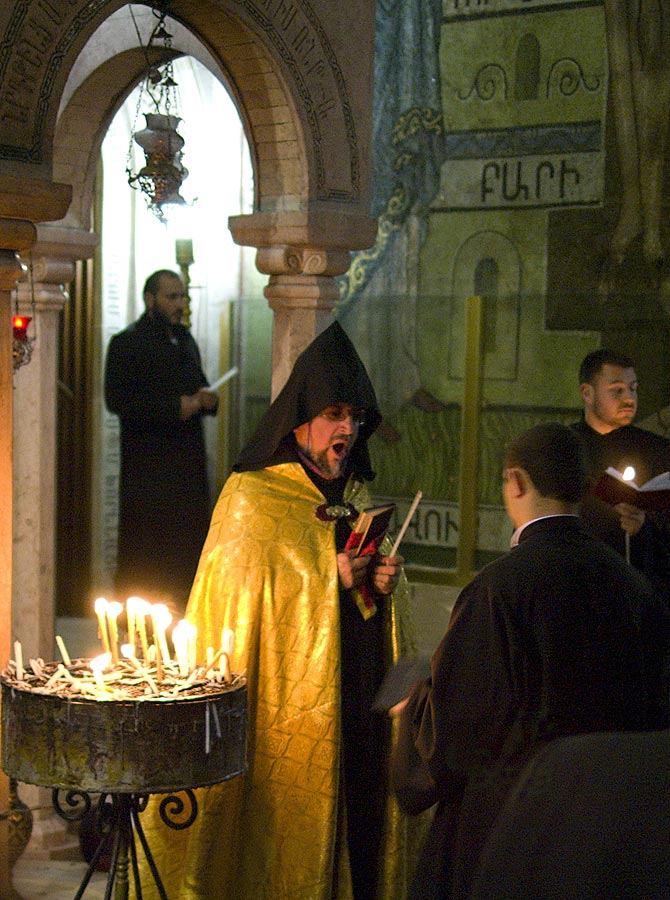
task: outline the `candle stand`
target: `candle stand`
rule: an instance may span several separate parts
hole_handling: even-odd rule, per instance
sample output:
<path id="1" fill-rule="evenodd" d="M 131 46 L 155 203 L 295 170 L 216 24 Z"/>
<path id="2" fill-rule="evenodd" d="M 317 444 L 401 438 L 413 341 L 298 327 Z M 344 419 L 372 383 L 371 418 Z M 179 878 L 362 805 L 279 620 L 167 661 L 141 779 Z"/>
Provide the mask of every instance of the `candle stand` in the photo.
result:
<path id="1" fill-rule="evenodd" d="M 138 841 L 161 900 L 168 899 L 139 818 L 152 794 L 165 796 L 155 798 L 161 820 L 171 829 L 189 828 L 197 818 L 198 808 L 194 789 L 231 779 L 245 772 L 246 716 L 246 686 L 215 686 L 202 696 L 173 699 L 98 700 L 68 698 L 13 688 L 2 680 L 2 767 L 11 779 L 51 788 L 54 809 L 66 821 L 80 821 L 93 807 L 92 795 L 100 794 L 96 811 L 96 827 L 101 837 L 74 900 L 81 899 L 104 851 L 111 849 L 111 862 L 104 900 L 128 900 L 131 877 L 137 900 L 142 900 Z"/>

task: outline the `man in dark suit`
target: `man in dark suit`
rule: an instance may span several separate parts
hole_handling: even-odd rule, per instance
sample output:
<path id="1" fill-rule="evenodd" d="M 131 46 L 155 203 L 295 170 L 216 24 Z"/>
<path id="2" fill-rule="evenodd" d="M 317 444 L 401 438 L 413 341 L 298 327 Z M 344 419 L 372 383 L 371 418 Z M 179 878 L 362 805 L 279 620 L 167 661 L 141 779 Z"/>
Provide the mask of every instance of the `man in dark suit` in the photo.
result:
<path id="1" fill-rule="evenodd" d="M 431 660 L 431 677 L 417 684 L 400 709 L 400 736 L 393 764 L 393 785 L 403 809 L 413 815 L 436 805 L 434 820 L 419 862 L 411 900 L 465 899 L 483 843 L 506 796 L 526 761 L 538 747 L 558 736 L 598 731 L 637 731 L 665 727 L 669 721 L 666 648 L 670 645 L 669 616 L 647 580 L 609 547 L 589 533 L 577 514 L 586 478 L 579 437 L 567 426 L 551 423 L 532 428 L 513 442 L 506 454 L 503 479 L 503 500 L 515 529 L 510 553 L 485 567 L 461 593 L 454 608 L 447 632 Z"/>
<path id="2" fill-rule="evenodd" d="M 143 293 L 146 310 L 140 318 L 111 339 L 107 354 L 105 376 L 105 398 L 108 409 L 119 416 L 121 428 L 121 458 L 116 588 L 124 600 L 130 593 L 173 604 L 177 612 L 183 612 L 209 525 L 211 511 L 202 416 L 216 414 L 218 402 L 216 395 L 206 390 L 207 383 L 196 342 L 181 321 L 186 295 L 181 277 L 170 270 L 158 270 L 147 279 Z"/>

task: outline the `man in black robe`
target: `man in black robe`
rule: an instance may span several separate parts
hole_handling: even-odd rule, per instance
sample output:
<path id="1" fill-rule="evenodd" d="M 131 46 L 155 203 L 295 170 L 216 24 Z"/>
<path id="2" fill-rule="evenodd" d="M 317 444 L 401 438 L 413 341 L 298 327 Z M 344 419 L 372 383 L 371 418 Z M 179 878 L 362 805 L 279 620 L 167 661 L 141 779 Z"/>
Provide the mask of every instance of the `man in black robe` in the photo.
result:
<path id="1" fill-rule="evenodd" d="M 169 601 L 178 613 L 184 610 L 208 527 L 211 510 L 202 415 L 215 415 L 218 403 L 216 395 L 204 389 L 207 385 L 197 344 L 181 320 L 186 297 L 182 279 L 170 270 L 158 270 L 146 280 L 143 293 L 146 310 L 139 319 L 111 339 L 107 353 L 105 376 L 105 401 L 110 412 L 119 415 L 121 452 L 116 589 L 123 598 L 135 593 L 149 600 Z"/>
<path id="2" fill-rule="evenodd" d="M 628 357 L 603 348 L 587 355 L 580 366 L 579 379 L 584 408 L 583 418 L 572 426 L 582 443 L 586 459 L 588 484 L 591 488 L 606 469 L 612 467 L 622 474 L 627 467 L 633 467 L 635 474 L 634 481 L 640 487 L 651 478 L 670 470 L 670 442 L 661 436 L 632 425 L 636 413 L 638 384 L 633 361 Z M 609 544 L 649 578 L 670 606 L 670 521 L 666 512 L 649 512 L 626 503 L 611 506 L 596 497 L 588 490 L 582 505 L 582 516 L 589 529 Z"/>
<path id="3" fill-rule="evenodd" d="M 411 900 L 465 899 L 481 850 L 496 815 L 520 771 L 535 750 L 558 736 L 598 731 L 642 730 L 667 727 L 669 721 L 667 659 L 670 631 L 668 614 L 646 579 L 605 544 L 589 533 L 577 514 L 585 480 L 583 456 L 577 435 L 567 426 L 551 423 L 531 429 L 513 442 L 505 458 L 502 498 L 515 528 L 512 551 L 484 568 L 458 597 L 447 632 L 431 660 L 431 677 L 415 686 L 400 713 L 400 737 L 393 763 L 393 782 L 402 807 L 413 815 L 438 804 L 419 864 Z"/>

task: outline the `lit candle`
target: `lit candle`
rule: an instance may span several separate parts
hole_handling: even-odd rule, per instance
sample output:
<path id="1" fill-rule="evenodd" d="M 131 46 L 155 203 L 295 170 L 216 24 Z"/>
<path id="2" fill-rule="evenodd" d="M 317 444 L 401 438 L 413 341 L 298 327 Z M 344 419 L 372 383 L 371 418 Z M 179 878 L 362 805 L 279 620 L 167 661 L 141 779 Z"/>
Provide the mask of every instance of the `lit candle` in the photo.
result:
<path id="1" fill-rule="evenodd" d="M 233 630 L 229 628 L 223 628 L 221 635 L 221 648 L 229 657 L 233 654 L 235 639 L 235 635 Z"/>
<path id="2" fill-rule="evenodd" d="M 226 683 L 232 683 L 232 673 L 230 663 L 230 659 L 227 653 L 221 650 L 220 665 L 220 672 L 223 678 Z"/>
<path id="3" fill-rule="evenodd" d="M 146 629 L 146 616 L 150 611 L 150 604 L 141 598 L 135 597 L 134 611 L 135 619 L 135 625 L 139 633 L 142 650 L 142 655 L 145 660 L 149 660 L 149 648 Z"/>
<path id="4" fill-rule="evenodd" d="M 19 681 L 23 680 L 24 674 L 22 647 L 21 643 L 18 640 L 14 642 L 14 653 L 16 669 L 16 677 Z"/>
<path id="5" fill-rule="evenodd" d="M 98 620 L 100 637 L 102 641 L 105 654 L 106 653 L 110 653 L 110 644 L 108 635 L 106 614 L 108 602 L 104 597 L 98 597 L 95 602 L 95 610 Z"/>
<path id="6" fill-rule="evenodd" d="M 228 683 L 232 682 L 232 674 L 230 661 L 234 647 L 234 630 L 227 628 L 223 628 L 221 635 L 221 649 L 220 672 L 226 682 Z"/>
<path id="7" fill-rule="evenodd" d="M 66 666 L 71 666 L 71 660 L 62 638 L 60 635 L 56 635 L 55 639 L 61 655 L 63 661 Z"/>
<path id="8" fill-rule="evenodd" d="M 127 598 L 126 603 L 127 624 L 128 636 L 128 642 L 135 647 L 135 635 L 136 629 L 137 603 L 138 601 L 142 602 L 140 598 L 133 596 Z"/>
<path id="9" fill-rule="evenodd" d="M 103 691 L 106 691 L 106 687 L 104 683 L 102 672 L 108 667 L 111 660 L 111 653 L 104 653 L 95 658 L 90 661 L 90 668 L 93 673 L 96 684 L 97 687 Z"/>
<path id="10" fill-rule="evenodd" d="M 634 481 L 636 474 L 634 467 L 630 466 L 626 466 L 622 474 L 622 478 L 626 481 Z M 631 556 L 630 539 L 630 533 L 625 530 L 625 557 L 627 562 L 630 563 Z"/>
<path id="11" fill-rule="evenodd" d="M 125 643 L 120 646 L 121 655 L 130 662 L 135 669 L 141 670 L 142 667 L 135 654 L 135 649 L 132 643 Z"/>
<path id="12" fill-rule="evenodd" d="M 161 656 L 164 662 L 170 662 L 170 654 L 166 638 L 166 631 L 172 621 L 172 615 L 165 604 L 154 604 L 151 608 L 151 612 L 154 631 L 154 638 L 157 643 L 157 647 L 160 651 Z"/>
<path id="13" fill-rule="evenodd" d="M 186 620 L 181 620 L 175 626 L 172 632 L 172 639 L 179 670 L 180 677 L 186 677 L 189 671 L 188 666 L 188 634 L 190 626 Z"/>
<path id="14" fill-rule="evenodd" d="M 116 600 L 108 603 L 106 612 L 109 630 L 109 637 L 110 649 L 112 657 L 112 662 L 115 666 L 118 661 L 118 624 L 117 620 L 119 615 L 123 610 L 122 604 Z"/>
<path id="15" fill-rule="evenodd" d="M 155 651 L 156 680 L 160 683 L 163 679 L 163 667 L 162 660 L 161 651 L 159 643 L 155 639 L 152 647 Z"/>

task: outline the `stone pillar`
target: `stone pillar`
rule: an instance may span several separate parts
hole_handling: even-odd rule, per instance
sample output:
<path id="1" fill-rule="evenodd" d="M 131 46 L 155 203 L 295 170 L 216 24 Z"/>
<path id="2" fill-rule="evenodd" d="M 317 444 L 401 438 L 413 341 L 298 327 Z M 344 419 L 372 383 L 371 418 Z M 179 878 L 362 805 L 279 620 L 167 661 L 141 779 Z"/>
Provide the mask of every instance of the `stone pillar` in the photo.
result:
<path id="1" fill-rule="evenodd" d="M 350 250 L 370 248 L 375 242 L 377 222 L 357 209 L 326 207 L 299 211 L 263 212 L 231 217 L 228 225 L 237 244 L 258 247 L 256 265 L 260 272 L 271 276 L 264 293 L 274 313 L 272 359 L 272 399 L 281 390 L 299 353 L 329 324 L 338 295 L 335 277 L 347 271 L 350 263 Z"/>
<path id="2" fill-rule="evenodd" d="M 25 659 L 36 656 L 53 660 L 54 634 L 56 487 L 56 434 L 59 316 L 67 298 L 67 286 L 73 281 L 76 260 L 91 257 L 97 241 L 96 236 L 87 232 L 54 226 L 38 226 L 36 242 L 29 256 L 22 258 L 28 269 L 28 276 L 18 286 L 19 313 L 34 316 L 27 333 L 35 335 L 30 363 L 17 369 L 14 378 L 14 479 L 12 620 L 14 634 L 22 641 Z"/>
<path id="3" fill-rule="evenodd" d="M 12 653 L 11 609 L 12 577 L 12 525 L 13 503 L 12 476 L 12 416 L 13 412 L 12 317 L 11 293 L 17 281 L 22 277 L 23 271 L 17 250 L 31 245 L 36 230 L 30 222 L 11 220 L 0 220 L 0 259 L 0 669 L 5 667 Z M 0 899 L 15 897 L 11 883 L 11 863 L 9 851 L 9 780 L 0 770 Z"/>
<path id="4" fill-rule="evenodd" d="M 319 248 L 282 246 L 258 249 L 256 266 L 262 273 L 271 275 L 264 294 L 274 313 L 272 357 L 272 399 L 276 396 L 286 381 L 297 356 L 332 320 L 332 310 L 338 298 L 338 288 L 334 276 L 346 271 L 349 264 L 349 254 L 342 251 L 327 250 Z"/>

